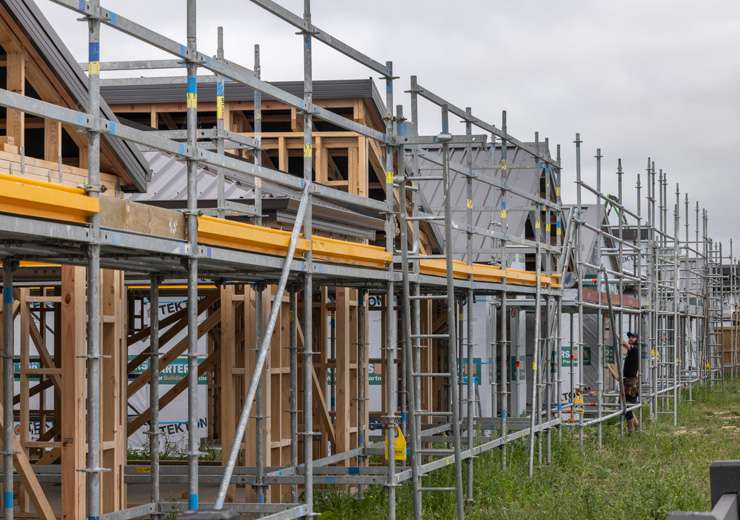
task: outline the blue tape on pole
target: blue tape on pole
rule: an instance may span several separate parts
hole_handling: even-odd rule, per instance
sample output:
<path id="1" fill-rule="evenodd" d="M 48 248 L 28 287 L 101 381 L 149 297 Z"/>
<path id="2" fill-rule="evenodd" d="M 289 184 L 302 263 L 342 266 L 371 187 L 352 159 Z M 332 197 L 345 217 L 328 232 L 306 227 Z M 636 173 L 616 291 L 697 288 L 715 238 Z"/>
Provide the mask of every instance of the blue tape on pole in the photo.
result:
<path id="1" fill-rule="evenodd" d="M 501 415 L 502 419 L 506 419 L 508 414 L 507 410 L 506 409 L 502 409 L 501 411 Z"/>
<path id="2" fill-rule="evenodd" d="M 197 511 L 199 507 L 199 498 L 198 494 L 190 494 L 189 499 L 189 506 L 188 506 L 190 511 Z"/>
<path id="3" fill-rule="evenodd" d="M 88 58 L 90 62 L 96 62 L 100 60 L 100 43 L 94 41 L 89 43 L 89 53 Z"/>
<path id="4" fill-rule="evenodd" d="M 180 56 L 185 57 L 187 53 L 187 47 L 183 45 L 180 45 L 179 48 L 179 52 Z"/>
<path id="5" fill-rule="evenodd" d="M 14 508 L 14 495 L 13 491 L 4 491 L 4 505 L 5 509 L 9 510 Z"/>
<path id="6" fill-rule="evenodd" d="M 359 475 L 360 473 L 360 468 L 358 467 L 349 467 L 347 470 L 349 475 Z"/>
<path id="7" fill-rule="evenodd" d="M 216 95 L 219 96 L 224 96 L 225 92 L 225 83 L 222 81 L 218 81 L 216 84 Z"/>
<path id="8" fill-rule="evenodd" d="M 109 16 L 109 20 L 111 25 L 116 25 L 118 20 L 118 16 L 117 13 L 110 12 Z"/>
<path id="9" fill-rule="evenodd" d="M 115 121 L 110 121 L 107 126 L 108 126 L 108 133 L 112 135 L 114 135 L 117 133 L 118 125 Z"/>
<path id="10" fill-rule="evenodd" d="M 178 154 L 183 155 L 186 153 L 187 149 L 187 145 L 183 143 L 180 143 L 178 146 Z"/>
<path id="11" fill-rule="evenodd" d="M 87 519 L 90 520 L 100 520 L 100 517 L 98 516 L 88 516 Z"/>
<path id="12" fill-rule="evenodd" d="M 197 80 L 196 76 L 190 74 L 187 78 L 187 85 L 186 92 L 189 93 L 193 94 L 197 93 Z"/>
<path id="13" fill-rule="evenodd" d="M 12 289 L 11 287 L 4 287 L 3 292 L 3 301 L 4 305 L 12 305 L 13 302 Z"/>
<path id="14" fill-rule="evenodd" d="M 86 0 L 79 0 L 78 4 L 78 8 L 79 10 L 84 11 L 86 10 Z"/>

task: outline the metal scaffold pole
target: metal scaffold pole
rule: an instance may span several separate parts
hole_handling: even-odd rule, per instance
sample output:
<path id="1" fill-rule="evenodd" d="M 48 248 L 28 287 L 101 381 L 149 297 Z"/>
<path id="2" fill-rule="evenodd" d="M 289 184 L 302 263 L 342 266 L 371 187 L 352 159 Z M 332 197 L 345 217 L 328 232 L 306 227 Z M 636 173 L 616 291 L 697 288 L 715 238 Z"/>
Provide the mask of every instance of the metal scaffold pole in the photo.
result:
<path id="1" fill-rule="evenodd" d="M 264 503 L 266 496 L 266 487 L 264 483 L 265 469 L 266 445 L 265 415 L 266 411 L 265 376 L 264 371 L 259 377 L 259 383 L 255 394 L 256 408 L 255 418 L 256 426 L 255 446 L 256 478 L 254 487 L 258 503 Z M 263 298 L 264 285 L 260 283 L 254 284 L 254 308 L 255 318 L 254 320 L 255 360 L 262 340 Z"/>
<path id="2" fill-rule="evenodd" d="M 312 393 L 313 359 L 313 253 L 310 246 L 304 255 L 305 269 L 303 303 L 304 322 L 303 327 L 303 407 L 304 421 L 303 444 L 304 466 L 304 499 L 308 512 L 307 517 L 311 518 L 313 511 L 313 399 Z M 311 185 L 313 178 L 313 79 L 311 19 L 311 0 L 304 0 L 303 23 L 305 27 L 303 33 L 304 96 L 303 121 L 304 125 L 303 140 L 304 151 L 303 162 L 303 178 L 305 185 Z M 303 235 L 310 245 L 313 234 L 312 197 L 310 192 L 307 188 L 305 216 L 303 220 Z"/>
<path id="3" fill-rule="evenodd" d="M 15 343 L 14 324 L 14 299 L 13 295 L 14 281 L 14 272 L 16 268 L 16 259 L 7 256 L 3 260 L 3 356 L 3 476 L 4 480 L 3 503 L 5 520 L 14 520 L 14 467 L 13 460 L 14 454 L 15 426 L 13 408 L 14 386 L 14 347 Z"/>
<path id="4" fill-rule="evenodd" d="M 160 501 L 160 445 L 159 438 L 159 379 L 160 375 L 159 360 L 160 355 L 159 322 L 159 285 L 161 279 L 159 275 L 155 274 L 150 277 L 150 347 L 149 366 L 150 374 L 149 395 L 150 417 L 148 436 L 149 434 L 150 468 L 151 490 L 150 499 L 157 513 Z"/>
<path id="5" fill-rule="evenodd" d="M 291 441 L 290 450 L 290 459 L 292 467 L 297 467 L 299 458 L 298 455 L 299 448 L 298 439 L 298 292 L 295 287 L 291 287 L 289 294 L 289 305 L 290 321 L 289 338 L 290 358 L 289 362 L 290 372 L 289 407 L 290 409 L 290 437 Z M 298 502 L 298 484 L 291 484 L 291 502 Z"/>
<path id="6" fill-rule="evenodd" d="M 187 296 L 188 380 L 188 478 L 189 485 L 188 504 L 189 511 L 199 510 L 199 490 L 198 465 L 200 453 L 198 443 L 198 376 L 197 372 L 198 356 L 198 284 L 197 185 L 198 163 L 191 158 L 187 160 L 187 233 L 190 249 L 190 256 L 188 260 Z M 197 149 L 197 119 L 198 115 L 197 64 L 190 59 L 197 52 L 196 41 L 196 0 L 187 0 L 187 84 L 186 93 L 187 115 L 187 144 L 193 154 Z"/>
<path id="7" fill-rule="evenodd" d="M 534 474 L 534 462 L 535 442 L 536 436 L 535 429 L 539 421 L 540 407 L 538 396 L 539 392 L 538 386 L 539 384 L 539 364 L 541 333 L 541 250 L 539 225 L 535 223 L 535 236 L 537 241 L 535 257 L 536 281 L 536 288 L 534 310 L 534 342 L 532 367 L 531 415 L 530 420 L 529 443 L 528 476 L 532 478 Z M 541 209 L 539 205 L 535 205 L 535 216 L 536 222 L 539 222 Z"/>
<path id="8" fill-rule="evenodd" d="M 604 405 L 604 370 L 606 366 L 604 356 L 604 328 L 602 306 L 602 295 L 601 284 L 597 275 L 595 279 L 595 284 L 597 295 L 597 314 L 596 325 L 597 357 L 598 361 L 597 366 L 597 417 L 598 421 L 597 426 L 597 446 L 600 450 L 603 446 L 603 424 L 601 420 L 603 415 Z M 601 263 L 602 259 L 602 240 L 601 231 L 604 224 L 605 217 L 602 212 L 601 189 L 602 191 L 601 179 L 602 181 L 601 172 L 602 156 L 600 147 L 596 152 L 596 207 L 597 221 L 596 226 L 598 230 L 596 233 L 596 261 Z M 607 279 L 604 283 L 608 283 Z"/>
<path id="9" fill-rule="evenodd" d="M 673 359 L 673 424 L 675 427 L 678 423 L 678 406 L 680 382 L 679 375 L 679 347 L 680 343 L 679 334 L 679 297 L 680 293 L 679 247 L 680 211 L 680 196 L 679 185 L 676 183 L 676 199 L 674 207 L 674 267 L 673 318 Z"/>
<path id="10" fill-rule="evenodd" d="M 466 448 L 471 450 L 474 443 L 474 387 L 473 376 L 475 372 L 473 361 L 473 315 L 474 293 L 472 282 L 473 277 L 471 269 L 471 285 L 466 292 L 466 332 L 465 336 L 466 354 L 465 372 L 466 382 L 467 419 L 466 426 Z M 468 169 L 468 175 L 466 175 L 466 259 L 468 264 L 472 266 L 473 262 L 473 184 L 473 166 L 472 147 L 470 141 L 466 146 L 466 165 Z M 467 458 L 467 500 L 472 502 L 474 497 L 474 457 Z M 466 136 L 472 136 L 472 124 L 466 120 L 465 127 Z M 472 115 L 472 107 L 466 107 L 466 113 Z"/>
<path id="11" fill-rule="evenodd" d="M 399 220 L 402 274 L 402 301 L 400 305 L 403 331 L 403 355 L 405 376 L 407 381 L 407 408 L 409 415 L 407 422 L 410 450 L 413 494 L 412 492 L 413 513 L 415 519 L 421 519 L 423 515 L 421 497 L 419 490 L 420 485 L 418 439 L 416 414 L 417 406 L 414 360 L 414 351 L 412 343 L 412 337 L 413 333 L 411 323 L 412 314 L 411 301 L 411 293 L 409 277 L 408 219 L 406 202 L 407 198 L 407 182 L 403 160 L 403 150 L 399 148 L 398 153 L 398 169 L 400 181 L 399 206 Z M 397 114 L 399 121 L 403 119 L 400 105 Z M 393 457 L 391 451 L 389 447 L 389 456 Z"/>
<path id="12" fill-rule="evenodd" d="M 87 370 L 86 433 L 87 450 L 86 481 L 87 513 L 88 519 L 99 519 L 101 512 L 101 498 L 100 494 L 101 480 L 101 411 L 100 387 L 101 383 L 100 324 L 101 303 L 100 290 L 100 218 L 97 213 L 90 217 L 90 232 L 91 242 L 88 248 L 87 277 L 87 353 Z M 100 114 L 100 0 L 91 0 L 90 5 L 90 13 L 88 17 L 88 47 L 89 51 L 88 86 L 88 115 L 94 123 L 88 134 L 87 160 L 88 164 L 87 195 L 93 198 L 99 198 L 101 190 L 100 163 L 100 134 L 96 123 Z M 11 447 L 6 444 L 5 450 L 9 451 Z"/>
<path id="13" fill-rule="evenodd" d="M 442 171 L 444 191 L 444 210 L 445 238 L 444 242 L 447 286 L 448 358 L 450 381 L 450 400 L 453 438 L 456 511 L 458 520 L 462 520 L 464 516 L 464 500 L 462 470 L 460 421 L 459 401 L 458 370 L 458 361 L 456 351 L 457 342 L 455 289 L 453 255 L 454 246 L 452 236 L 452 217 L 451 180 L 449 162 L 449 114 L 447 106 L 442 106 L 442 132 L 440 136 L 442 143 L 443 166 Z"/>
<path id="14" fill-rule="evenodd" d="M 578 362 L 578 375 L 579 385 L 578 394 L 582 395 L 584 384 L 584 336 L 585 332 L 584 321 L 584 303 L 583 286 L 584 282 L 583 269 L 583 257 L 582 248 L 583 244 L 581 223 L 583 218 L 582 201 L 581 153 L 581 142 L 580 133 L 577 133 L 574 141 L 576 150 L 576 192 L 577 202 L 574 211 L 577 219 L 576 228 L 576 266 L 578 279 L 577 284 L 578 312 L 578 349 L 575 360 Z M 584 441 L 585 404 L 582 404 L 579 416 L 579 444 L 580 450 L 583 454 L 585 448 Z M 571 399 L 575 400 L 575 396 L 571 396 Z M 571 406 L 576 406 L 574 402 Z"/>
<path id="15" fill-rule="evenodd" d="M 387 445 L 387 476 L 386 484 L 388 503 L 388 520 L 396 520 L 395 449 L 396 429 L 398 422 L 397 412 L 398 404 L 396 351 L 397 353 L 397 322 L 395 285 L 391 276 L 387 285 L 386 298 L 386 322 L 385 355 L 386 365 L 384 373 L 384 382 L 386 390 L 385 415 L 385 441 Z M 387 207 L 385 231 L 386 251 L 392 255 L 395 253 L 395 211 L 394 188 L 395 175 L 394 170 L 394 149 L 392 145 L 388 144 L 385 151 L 385 168 L 386 172 L 385 199 Z M 387 69 L 391 72 L 385 77 L 386 97 L 386 112 L 385 117 L 386 135 L 390 143 L 395 133 L 395 121 L 393 115 L 394 100 L 392 68 L 392 62 L 387 62 Z M 389 272 L 393 274 L 393 263 L 389 267 Z"/>
<path id="16" fill-rule="evenodd" d="M 225 128 L 224 123 L 225 85 L 223 76 L 217 74 L 216 79 L 216 101 L 217 141 L 217 154 L 224 155 L 224 139 L 223 137 Z M 225 217 L 225 178 L 223 170 L 219 169 L 217 175 L 217 215 L 220 219 Z M 223 33 L 223 27 L 219 26 L 217 29 L 217 59 L 223 62 L 224 58 Z"/>

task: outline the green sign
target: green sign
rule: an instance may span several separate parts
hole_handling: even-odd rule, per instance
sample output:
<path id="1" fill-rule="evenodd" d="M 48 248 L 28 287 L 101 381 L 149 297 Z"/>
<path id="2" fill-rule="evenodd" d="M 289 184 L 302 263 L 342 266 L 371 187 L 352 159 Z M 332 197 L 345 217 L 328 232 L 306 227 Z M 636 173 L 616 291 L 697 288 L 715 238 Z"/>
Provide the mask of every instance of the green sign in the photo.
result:
<path id="1" fill-rule="evenodd" d="M 578 367 L 577 351 L 572 360 L 571 359 L 571 351 L 572 347 L 568 344 L 561 345 L 561 367 Z M 584 366 L 591 366 L 591 347 L 585 346 L 583 349 Z"/>
<path id="2" fill-rule="evenodd" d="M 159 383 L 165 385 L 176 385 L 183 377 L 187 377 L 188 373 L 188 360 L 187 356 L 179 356 L 172 361 L 169 365 L 160 371 Z M 149 371 L 149 358 L 128 374 L 129 380 L 133 380 L 143 373 Z M 198 377 L 198 384 L 202 385 L 206 385 L 208 380 L 205 374 Z M 206 358 L 200 355 L 197 360 L 198 364 L 202 363 Z M 129 362 L 137 356 L 128 355 Z"/>

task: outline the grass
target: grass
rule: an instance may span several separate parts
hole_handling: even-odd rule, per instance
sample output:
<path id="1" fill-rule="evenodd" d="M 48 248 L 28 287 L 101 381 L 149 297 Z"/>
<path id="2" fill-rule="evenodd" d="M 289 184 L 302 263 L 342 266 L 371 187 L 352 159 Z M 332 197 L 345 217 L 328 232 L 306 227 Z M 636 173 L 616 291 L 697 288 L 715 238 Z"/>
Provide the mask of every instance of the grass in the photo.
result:
<path id="1" fill-rule="evenodd" d="M 545 519 L 549 520 L 604 519 L 665 519 L 669 512 L 679 510 L 710 510 L 708 467 L 713 460 L 740 458 L 740 380 L 726 381 L 724 389 L 694 388 L 694 402 L 681 401 L 679 408 L 679 427 L 673 427 L 671 415 L 661 415 L 659 421 L 651 424 L 645 412 L 644 431 L 621 438 L 618 423 L 607 424 L 604 429 L 604 449 L 596 449 L 595 429 L 587 430 L 585 456 L 580 453 L 577 437 L 566 429 L 558 446 L 557 433 L 553 432 L 553 463 L 537 468 L 534 480 L 527 477 L 527 446 L 522 442 L 509 447 L 509 469 L 501 470 L 500 451 L 488 452 L 475 460 L 475 501 L 466 505 L 466 519 Z M 318 493 L 316 508 L 323 520 L 384 518 L 386 513 L 386 496 L 383 487 L 372 487 L 360 498 L 334 492 Z M 424 519 L 454 519 L 454 495 L 450 493 L 428 494 L 424 495 Z M 410 518 L 412 510 L 410 486 L 398 487 L 397 514 L 400 519 Z M 450 467 L 424 478 L 424 486 L 451 486 L 454 478 Z"/>

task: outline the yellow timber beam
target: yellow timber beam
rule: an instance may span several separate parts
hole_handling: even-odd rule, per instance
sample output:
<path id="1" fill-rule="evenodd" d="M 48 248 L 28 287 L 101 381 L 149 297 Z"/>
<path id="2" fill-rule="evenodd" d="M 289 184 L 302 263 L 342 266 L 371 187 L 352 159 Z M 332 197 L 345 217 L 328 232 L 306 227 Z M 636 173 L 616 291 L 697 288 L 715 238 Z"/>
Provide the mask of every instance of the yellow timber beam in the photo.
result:
<path id="1" fill-rule="evenodd" d="M 0 173 L 0 212 L 18 214 L 54 220 L 83 223 L 87 222 L 90 215 L 100 212 L 99 200 L 88 196 L 83 189 L 71 187 Z"/>

